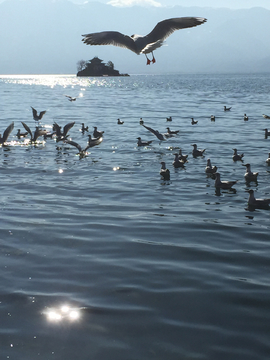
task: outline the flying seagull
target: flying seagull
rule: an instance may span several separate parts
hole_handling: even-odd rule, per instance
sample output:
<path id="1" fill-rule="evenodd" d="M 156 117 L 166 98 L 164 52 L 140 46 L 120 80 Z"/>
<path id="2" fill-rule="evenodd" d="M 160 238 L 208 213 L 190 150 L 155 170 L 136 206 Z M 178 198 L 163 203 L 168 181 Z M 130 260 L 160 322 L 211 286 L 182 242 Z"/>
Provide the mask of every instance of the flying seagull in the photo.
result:
<path id="1" fill-rule="evenodd" d="M 68 95 L 65 95 L 68 99 L 70 102 L 75 101 L 76 101 L 76 99 L 78 98 L 74 97 Z"/>
<path id="2" fill-rule="evenodd" d="M 36 127 L 36 129 L 34 133 L 34 135 L 31 130 L 27 124 L 23 122 L 21 122 L 26 131 L 30 134 L 30 138 L 31 138 L 30 142 L 32 143 L 37 142 L 37 139 L 41 136 L 47 135 L 46 134 L 46 130 L 41 129 L 38 127 Z"/>
<path id="3" fill-rule="evenodd" d="M 57 138 L 57 142 L 64 140 L 67 140 L 69 130 L 74 126 L 75 122 L 76 121 L 68 123 L 64 126 L 63 131 L 61 130 L 61 126 L 60 126 L 55 122 L 54 121 L 53 129 L 55 130 Z"/>
<path id="4" fill-rule="evenodd" d="M 34 120 L 36 121 L 40 121 L 46 112 L 47 111 L 41 111 L 39 114 L 39 116 L 37 110 L 31 106 Z"/>
<path id="5" fill-rule="evenodd" d="M 194 27 L 205 23 L 207 19 L 200 17 L 182 17 L 178 18 L 173 18 L 164 20 L 158 23 L 150 33 L 145 36 L 135 34 L 130 36 L 114 31 L 106 31 L 82 35 L 83 37 L 82 41 L 88 45 L 112 45 L 126 48 L 134 52 L 138 55 L 145 54 L 147 61 L 147 65 L 149 65 L 156 62 L 153 53 L 153 51 L 162 46 L 165 39 L 171 35 L 175 31 L 181 29 Z M 148 53 L 152 53 L 153 57 L 151 61 L 147 56 Z"/>

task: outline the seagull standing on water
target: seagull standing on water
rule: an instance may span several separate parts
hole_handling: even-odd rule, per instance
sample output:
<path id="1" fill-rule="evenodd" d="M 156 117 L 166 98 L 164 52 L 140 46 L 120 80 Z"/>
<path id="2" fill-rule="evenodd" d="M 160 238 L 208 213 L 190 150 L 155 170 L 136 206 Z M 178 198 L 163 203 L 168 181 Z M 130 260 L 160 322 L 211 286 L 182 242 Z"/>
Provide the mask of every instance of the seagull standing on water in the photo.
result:
<path id="1" fill-rule="evenodd" d="M 194 27 L 205 23 L 207 19 L 200 17 L 180 17 L 178 18 L 172 18 L 164 20 L 158 23 L 150 33 L 145 36 L 133 34 L 135 35 L 128 36 L 116 31 L 106 31 L 95 33 L 91 33 L 83 35 L 83 42 L 88 45 L 113 45 L 129 49 L 138 55 L 145 54 L 147 61 L 147 65 L 149 65 L 156 62 L 153 53 L 153 51 L 162 46 L 165 39 L 171 35 L 175 31 L 181 29 Z M 147 57 L 147 53 L 152 53 L 152 61 Z"/>

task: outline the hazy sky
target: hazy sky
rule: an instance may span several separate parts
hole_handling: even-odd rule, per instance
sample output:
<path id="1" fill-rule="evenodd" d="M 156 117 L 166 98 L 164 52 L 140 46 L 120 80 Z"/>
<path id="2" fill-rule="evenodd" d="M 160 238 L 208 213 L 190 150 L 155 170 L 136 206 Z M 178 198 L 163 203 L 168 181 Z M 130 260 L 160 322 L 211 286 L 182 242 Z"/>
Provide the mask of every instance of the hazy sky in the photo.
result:
<path id="1" fill-rule="evenodd" d="M 234 9 L 242 9 L 254 7 L 263 7 L 270 10 L 270 0 L 68 0 L 77 4 L 81 4 L 87 2 L 95 1 L 104 3 L 108 3 L 115 6 L 130 6 L 134 5 L 151 6 L 170 6 L 174 5 L 187 6 L 211 7 L 218 8 L 222 7 Z M 57 1 L 59 0 L 42 0 L 45 2 L 50 2 Z M 2 3 L 10 0 L 0 0 L 0 3 Z M 25 1 L 21 0 L 19 1 Z"/>
<path id="2" fill-rule="evenodd" d="M 255 7 L 262 7 L 270 9 L 270 0 L 87 0 L 90 1 L 98 1 L 104 3 L 108 3 L 115 6 L 130 6 L 134 5 L 153 6 L 163 6 L 178 5 L 190 7 L 188 6 L 212 7 L 217 8 L 223 7 L 235 9 L 239 9 Z M 85 2 L 85 0 L 69 0 L 75 3 L 81 3 Z"/>

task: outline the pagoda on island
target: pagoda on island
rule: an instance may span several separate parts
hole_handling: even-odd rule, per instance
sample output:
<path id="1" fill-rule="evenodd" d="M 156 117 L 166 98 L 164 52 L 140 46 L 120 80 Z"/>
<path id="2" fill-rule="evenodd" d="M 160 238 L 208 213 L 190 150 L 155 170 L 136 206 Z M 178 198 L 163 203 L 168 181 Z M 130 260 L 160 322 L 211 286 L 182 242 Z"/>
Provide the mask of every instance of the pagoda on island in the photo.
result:
<path id="1" fill-rule="evenodd" d="M 114 64 L 110 61 L 106 64 L 102 62 L 104 61 L 98 58 L 99 57 L 94 57 L 94 58 L 88 61 L 83 61 L 79 62 L 79 65 L 80 69 L 77 74 L 77 76 L 85 76 L 89 77 L 94 76 L 130 76 L 127 74 L 120 74 L 119 71 L 114 69 Z"/>

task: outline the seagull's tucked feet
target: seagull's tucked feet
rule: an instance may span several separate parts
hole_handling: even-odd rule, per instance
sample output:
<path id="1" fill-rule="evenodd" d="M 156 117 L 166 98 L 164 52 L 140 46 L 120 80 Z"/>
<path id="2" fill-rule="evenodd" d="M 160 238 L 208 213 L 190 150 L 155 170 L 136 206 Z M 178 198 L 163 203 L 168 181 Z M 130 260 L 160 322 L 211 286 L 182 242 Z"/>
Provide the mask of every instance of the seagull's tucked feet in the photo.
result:
<path id="1" fill-rule="evenodd" d="M 156 61 L 154 56 L 153 55 L 152 63 L 155 63 Z"/>
<path id="2" fill-rule="evenodd" d="M 147 65 L 150 65 L 151 63 L 151 61 L 148 57 L 147 59 Z"/>

